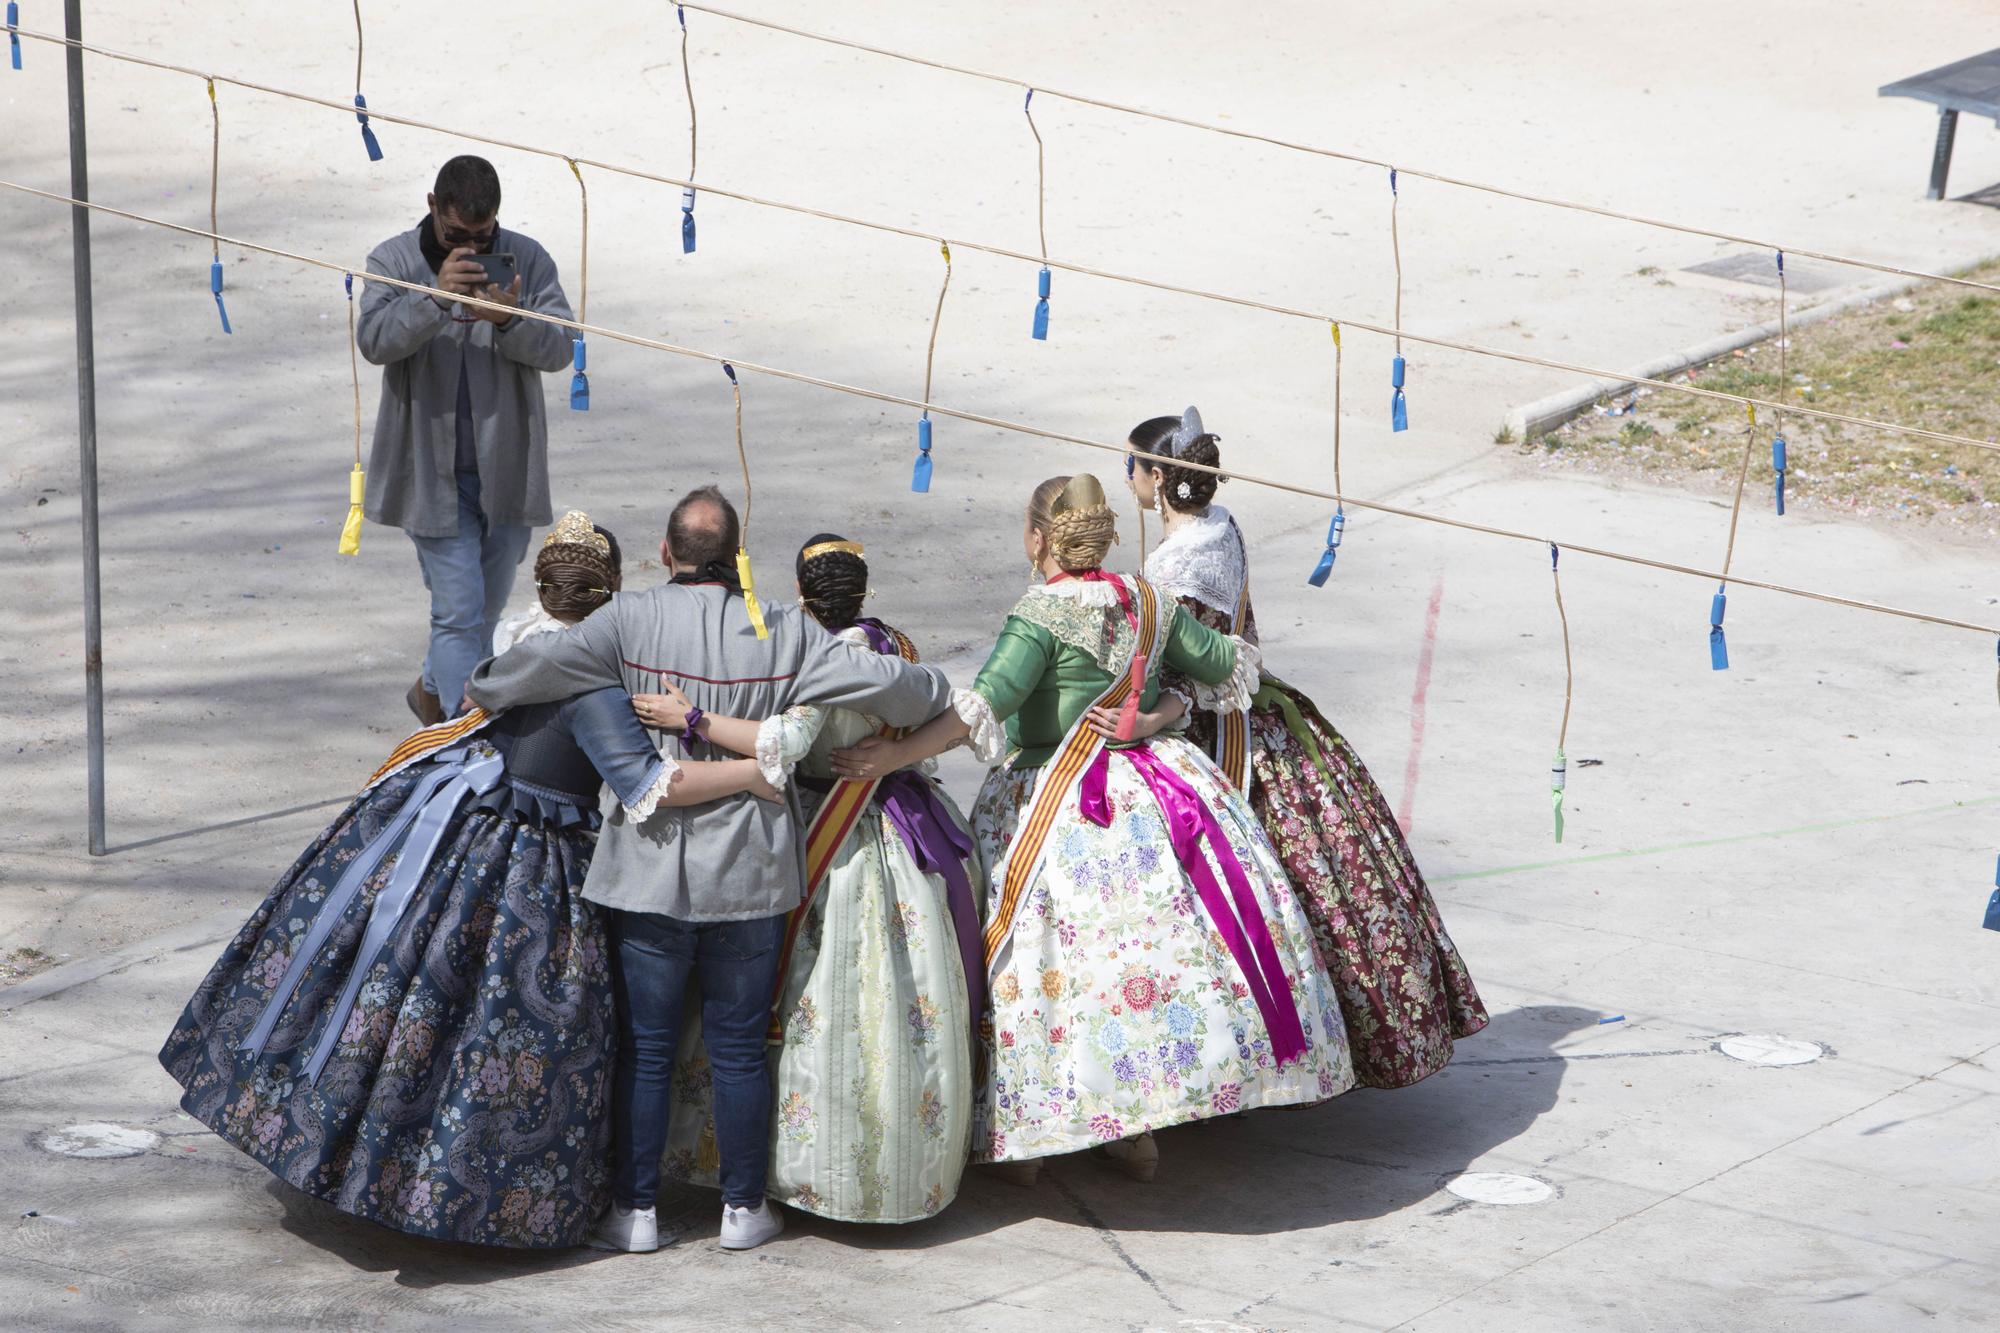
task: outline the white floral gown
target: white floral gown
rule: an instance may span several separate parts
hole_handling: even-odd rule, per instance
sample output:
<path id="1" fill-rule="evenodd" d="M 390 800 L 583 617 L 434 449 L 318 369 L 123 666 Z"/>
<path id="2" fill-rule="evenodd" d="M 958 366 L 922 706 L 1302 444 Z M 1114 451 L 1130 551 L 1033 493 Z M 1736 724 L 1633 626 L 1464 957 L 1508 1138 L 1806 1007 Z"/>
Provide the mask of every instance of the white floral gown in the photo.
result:
<path id="1" fill-rule="evenodd" d="M 1129 757 L 1114 748 L 1108 768 L 1109 827 L 1080 817 L 1081 782 L 1071 788 L 1049 837 L 1047 858 L 1020 898 L 1010 937 L 991 962 L 992 1036 L 974 1127 L 974 1157 L 996 1162 L 1050 1156 L 1240 1109 L 1312 1103 L 1345 1092 L 1355 1080 L 1336 989 L 1314 954 L 1311 930 L 1272 846 L 1245 802 L 1205 754 L 1178 736 L 1161 734 L 1144 744 L 1206 804 L 1244 872 L 1283 971 L 1282 995 L 1294 1006 L 1306 1040 L 1306 1053 L 1279 1066 L 1264 1018 L 1245 979 L 1172 848 L 1160 802 Z M 1007 760 L 988 776 L 974 809 L 973 829 L 988 870 L 988 904 L 1001 902 L 1004 866 L 1041 766 L 1078 716 L 1131 664 L 1135 637 L 1108 584 L 1069 582 L 1033 588 L 1018 602 L 973 689 L 954 694 L 981 758 L 999 757 L 1003 719 Z M 1160 611 L 1173 614 L 1161 661 L 1150 663 L 1142 707 L 1156 704 L 1159 672 L 1172 670 L 1215 687 L 1201 691 L 1203 707 L 1242 707 L 1257 687 L 1257 649 L 1206 629 L 1164 597 Z"/>
<path id="2" fill-rule="evenodd" d="M 782 1021 L 782 1044 L 772 1047 L 774 1123 L 768 1194 L 793 1206 L 844 1222 L 902 1223 L 933 1216 L 954 1199 L 968 1155 L 973 1101 L 973 1019 L 945 881 L 921 870 L 900 833 L 876 802 L 863 812 L 805 907 L 776 1011 Z M 809 821 L 823 796 L 809 788 L 831 777 L 828 755 L 880 730 L 880 721 L 854 711 L 805 706 L 767 720 L 760 730 L 758 758 L 766 780 L 779 787 L 801 774 L 798 793 Z M 714 1183 L 715 1157 L 707 1062 L 697 1020 L 685 1029 L 675 1076 L 667 1174 L 698 1183 Z M 985 876 L 977 863 L 966 866 L 977 913 Z M 960 833 L 969 833 L 963 814 L 931 784 Z M 866 647 L 859 630 L 840 632 Z"/>

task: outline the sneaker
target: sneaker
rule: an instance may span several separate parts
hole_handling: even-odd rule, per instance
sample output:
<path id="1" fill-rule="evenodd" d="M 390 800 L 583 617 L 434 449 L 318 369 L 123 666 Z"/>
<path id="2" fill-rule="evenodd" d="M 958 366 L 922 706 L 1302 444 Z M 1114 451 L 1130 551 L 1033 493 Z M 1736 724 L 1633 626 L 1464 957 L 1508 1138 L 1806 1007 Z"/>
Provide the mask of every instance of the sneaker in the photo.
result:
<path id="1" fill-rule="evenodd" d="M 590 1247 L 617 1252 L 636 1253 L 652 1253 L 661 1248 L 656 1208 L 635 1209 L 615 1202 L 599 1219 L 588 1239 Z"/>
<path id="2" fill-rule="evenodd" d="M 777 1204 L 768 1200 L 755 1209 L 724 1204 L 719 1244 L 725 1250 L 747 1250 L 759 1246 L 781 1234 L 784 1224 Z"/>

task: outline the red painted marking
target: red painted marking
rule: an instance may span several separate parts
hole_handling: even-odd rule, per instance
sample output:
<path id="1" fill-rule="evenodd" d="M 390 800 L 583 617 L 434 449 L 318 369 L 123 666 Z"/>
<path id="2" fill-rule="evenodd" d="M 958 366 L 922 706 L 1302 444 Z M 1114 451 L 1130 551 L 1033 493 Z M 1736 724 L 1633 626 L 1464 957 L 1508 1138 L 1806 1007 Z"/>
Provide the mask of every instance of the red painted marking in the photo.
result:
<path id="1" fill-rule="evenodd" d="M 1429 601 L 1411 708 L 1411 742 L 1405 771 L 1403 792 L 1396 819 L 1406 837 L 1412 826 L 1412 815 L 1426 725 L 1426 700 L 1432 673 L 1436 636 L 1443 594 L 1443 582 L 1441 574 L 1434 585 Z"/>

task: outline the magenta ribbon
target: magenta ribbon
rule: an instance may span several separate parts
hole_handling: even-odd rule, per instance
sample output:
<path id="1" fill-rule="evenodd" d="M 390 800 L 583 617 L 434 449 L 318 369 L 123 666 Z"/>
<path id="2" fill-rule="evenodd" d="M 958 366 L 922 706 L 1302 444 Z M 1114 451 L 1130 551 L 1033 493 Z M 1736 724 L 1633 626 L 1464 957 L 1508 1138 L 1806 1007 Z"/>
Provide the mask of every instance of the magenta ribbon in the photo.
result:
<path id="1" fill-rule="evenodd" d="M 1194 885 L 1197 895 L 1242 975 L 1270 1036 L 1274 1058 L 1280 1066 L 1307 1053 L 1308 1043 L 1267 922 L 1242 867 L 1215 816 L 1186 781 L 1142 743 L 1115 752 L 1129 759 L 1156 799 L 1167 824 L 1171 848 Z M 1081 780 L 1080 796 L 1082 817 L 1101 827 L 1110 828 L 1112 818 L 1108 796 L 1108 767 L 1113 750 L 1102 747 Z M 1200 845 L 1205 838 L 1230 887 L 1226 897 Z"/>

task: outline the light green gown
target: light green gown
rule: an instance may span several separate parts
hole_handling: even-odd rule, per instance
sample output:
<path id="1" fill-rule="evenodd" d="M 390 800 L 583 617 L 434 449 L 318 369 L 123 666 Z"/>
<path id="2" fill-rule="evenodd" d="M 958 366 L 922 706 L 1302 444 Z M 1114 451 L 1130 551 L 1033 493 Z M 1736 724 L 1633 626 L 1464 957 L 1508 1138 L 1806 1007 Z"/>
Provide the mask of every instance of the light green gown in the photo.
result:
<path id="1" fill-rule="evenodd" d="M 900 834 L 873 803 L 851 830 L 805 910 L 777 1009 L 783 1020 L 783 1045 L 772 1047 L 773 1133 L 768 1194 L 794 1207 L 842 1221 L 900 1223 L 932 1216 L 953 1200 L 968 1156 L 973 1099 L 972 1030 L 965 979 L 944 881 L 920 871 Z M 768 781 L 832 777 L 828 755 L 880 730 L 878 720 L 848 710 L 798 707 L 763 723 L 757 757 Z M 713 1185 L 715 1158 L 706 1058 L 696 1021 L 685 1030 L 675 1077 L 667 1167 L 668 1176 Z M 966 869 L 979 908 L 986 875 L 976 857 Z M 798 795 L 808 822 L 824 798 L 801 783 Z M 962 831 L 967 820 L 940 790 L 939 794 Z M 865 645 L 859 630 L 842 633 Z"/>

